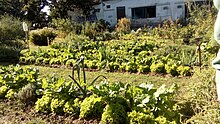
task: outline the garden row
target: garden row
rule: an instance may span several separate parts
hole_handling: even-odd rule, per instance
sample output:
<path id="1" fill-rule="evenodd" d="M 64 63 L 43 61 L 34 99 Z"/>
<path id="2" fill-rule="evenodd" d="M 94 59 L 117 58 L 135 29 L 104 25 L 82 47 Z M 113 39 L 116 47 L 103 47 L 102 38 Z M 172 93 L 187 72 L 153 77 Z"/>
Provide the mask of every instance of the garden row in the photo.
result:
<path id="1" fill-rule="evenodd" d="M 81 36 L 74 36 L 75 37 L 81 37 L 79 38 L 66 38 L 65 42 L 56 43 L 52 44 L 50 49 L 44 50 L 39 49 L 38 51 L 29 51 L 23 54 L 20 58 L 21 63 L 29 64 L 46 65 L 64 65 L 68 67 L 73 66 L 77 60 L 77 59 L 84 55 L 85 59 L 85 64 L 86 68 L 93 69 L 106 69 L 109 71 L 121 71 L 146 73 L 150 72 L 159 73 L 166 73 L 171 74 L 174 76 L 180 75 L 185 76 L 191 75 L 192 71 L 190 67 L 195 61 L 195 49 L 181 49 L 176 46 L 163 47 L 158 45 L 159 43 L 151 39 L 145 40 L 141 39 L 141 40 L 136 39 L 126 40 L 98 41 L 100 42 L 91 41 Z M 187 62 L 183 62 L 189 58 Z M 191 56 L 192 58 L 187 57 Z"/>
<path id="2" fill-rule="evenodd" d="M 18 64 L 17 66 L 1 67 L 0 70 L 0 98 L 3 99 L 18 100 L 26 104 L 34 103 L 36 112 L 47 113 L 54 113 L 60 115 L 70 115 L 75 117 L 79 117 L 85 119 L 98 119 L 101 123 L 118 124 L 122 123 L 125 124 L 130 124 L 157 123 L 162 124 L 173 123 L 179 123 L 180 115 L 177 109 L 174 101 L 172 101 L 173 96 L 176 90 L 176 85 L 172 85 L 170 88 L 166 88 L 164 84 L 160 88 L 155 88 L 152 84 L 148 84 L 144 83 L 138 86 L 128 85 L 130 84 L 115 83 L 111 84 L 105 81 L 104 81 L 97 85 L 80 81 L 72 82 L 68 82 L 61 78 L 53 77 L 39 78 L 39 70 L 34 68 L 27 67 L 22 69 Z"/>

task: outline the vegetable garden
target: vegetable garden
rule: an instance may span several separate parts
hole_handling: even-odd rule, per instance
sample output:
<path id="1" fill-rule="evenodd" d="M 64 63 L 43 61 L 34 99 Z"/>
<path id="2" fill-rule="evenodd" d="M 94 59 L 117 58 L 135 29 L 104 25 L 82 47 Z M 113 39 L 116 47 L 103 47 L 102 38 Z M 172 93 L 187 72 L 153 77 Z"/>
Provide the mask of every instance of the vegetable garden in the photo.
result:
<path id="1" fill-rule="evenodd" d="M 196 17 L 190 19 L 187 25 L 182 25 L 177 21 L 167 21 L 155 28 L 148 27 L 134 31 L 130 31 L 129 20 L 122 19 L 117 26 L 115 31 L 111 32 L 107 31 L 107 25 L 102 21 L 92 24 L 88 22 L 84 25 L 76 24 L 72 24 L 66 20 L 58 19 L 51 23 L 53 28 L 49 28 L 39 29 L 31 31 L 29 39 L 30 46 L 25 45 L 22 41 L 24 38 L 23 34 L 13 39 L 1 39 L 0 44 L 6 45 L 0 54 L 2 62 L 9 56 L 15 60 L 13 65 L 0 65 L 0 109 L 0 121 L 7 114 L 4 108 L 7 108 L 7 103 L 19 104 L 41 118 L 42 123 L 88 123 L 113 124 L 149 124 L 204 123 L 216 123 L 220 122 L 218 117 L 220 111 L 219 104 L 216 100 L 215 82 L 213 81 L 214 71 L 210 67 L 210 61 L 214 56 L 219 47 L 213 42 L 211 26 L 207 26 L 207 23 L 213 22 L 213 10 L 207 8 L 202 10 L 208 13 L 203 15 L 201 12 L 191 12 Z M 132 77 L 127 80 L 122 77 L 122 81 L 109 80 L 110 76 L 117 78 L 114 74 L 119 75 L 127 74 Z M 148 77 L 140 82 L 136 79 L 129 82 L 128 80 L 133 77 L 137 77 L 140 75 Z M 56 118 L 71 118 L 68 122 L 64 119 L 60 122 L 56 120 L 50 120 L 51 114 Z M 67 72 L 54 75 L 51 70 L 58 71 L 63 69 L 69 70 Z M 86 73 L 96 73 L 88 78 Z M 153 82 L 149 77 L 159 79 Z M 162 85 L 156 84 L 163 79 Z M 8 21 L 0 20 L 3 24 Z M 13 34 L 14 31 L 6 30 Z M 111 74 L 108 78 L 105 74 Z M 37 119 L 36 123 L 41 123 Z M 62 25 L 57 22 L 62 22 Z M 41 70 L 45 69 L 43 73 Z M 37 65 L 40 69 L 36 68 Z"/>

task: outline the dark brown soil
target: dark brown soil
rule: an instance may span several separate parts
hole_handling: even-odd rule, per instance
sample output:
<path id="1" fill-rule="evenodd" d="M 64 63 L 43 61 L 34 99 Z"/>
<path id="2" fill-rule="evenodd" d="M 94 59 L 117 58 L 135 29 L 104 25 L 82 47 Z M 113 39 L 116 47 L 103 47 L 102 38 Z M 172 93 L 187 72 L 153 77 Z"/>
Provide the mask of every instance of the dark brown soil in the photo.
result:
<path id="1" fill-rule="evenodd" d="M 0 101 L 0 124 L 96 124 L 100 123 L 96 120 L 91 120 L 77 119 L 73 117 L 69 116 L 61 116 L 53 114 L 48 114 L 36 113 L 34 110 L 33 106 L 26 106 L 22 104 L 15 101 L 1 100 Z"/>

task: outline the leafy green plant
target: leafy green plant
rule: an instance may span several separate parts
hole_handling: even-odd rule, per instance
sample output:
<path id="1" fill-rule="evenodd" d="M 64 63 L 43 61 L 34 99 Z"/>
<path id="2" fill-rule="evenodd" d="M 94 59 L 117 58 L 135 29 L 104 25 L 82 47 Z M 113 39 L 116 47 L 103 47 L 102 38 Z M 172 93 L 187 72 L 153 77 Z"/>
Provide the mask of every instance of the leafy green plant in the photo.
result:
<path id="1" fill-rule="evenodd" d="M 139 112 L 138 112 L 134 110 L 135 111 L 130 112 L 128 115 L 130 122 L 130 124 L 149 124 L 156 123 L 155 120 L 154 116 L 151 112 L 151 114 L 147 114 Z"/>
<path id="2" fill-rule="evenodd" d="M 190 67 L 186 66 L 179 66 L 177 69 L 178 73 L 183 76 L 190 76 L 192 73 Z"/>
<path id="3" fill-rule="evenodd" d="M 156 62 L 152 63 L 152 65 L 150 67 L 151 72 L 162 73 L 166 72 L 165 71 L 165 66 L 163 62 Z"/>
<path id="4" fill-rule="evenodd" d="M 50 105 L 52 113 L 56 113 L 61 115 L 62 113 L 63 115 L 63 110 L 65 102 L 65 100 L 61 99 L 55 99 L 57 98 L 51 100 L 51 105 Z"/>
<path id="5" fill-rule="evenodd" d="M 112 124 L 125 124 L 129 123 L 128 116 L 126 111 L 124 107 L 125 106 L 120 105 L 122 104 L 115 103 L 117 104 L 110 104 L 106 106 L 102 115 L 101 122 L 101 124 L 107 124 L 105 123 Z"/>
<path id="6" fill-rule="evenodd" d="M 43 95 L 42 98 L 38 99 L 35 104 L 35 108 L 36 112 L 40 112 L 47 113 L 51 111 L 50 104 L 51 104 L 52 96 L 51 94 L 45 94 L 47 95 Z"/>
<path id="7" fill-rule="evenodd" d="M 80 112 L 80 108 L 81 102 L 79 98 L 74 99 L 76 100 L 70 100 L 66 102 L 63 109 L 65 113 L 66 113 L 73 116 L 79 117 Z"/>
<path id="8" fill-rule="evenodd" d="M 0 89 L 0 98 L 4 98 L 8 90 L 8 87 L 6 86 L 1 86 Z"/>
<path id="9" fill-rule="evenodd" d="M 33 89 L 29 87 L 31 84 L 35 86 L 40 82 L 39 75 L 39 70 L 35 68 L 31 68 L 27 67 L 26 68 L 22 68 L 18 65 L 14 66 L 2 67 L 0 67 L 0 72 L 1 70 L 0 77 L 0 85 L 2 89 L 2 93 L 1 94 L 3 95 L 3 91 L 8 93 L 7 94 L 5 94 L 7 96 L 1 96 L 1 97 L 14 98 L 15 96 L 15 94 L 20 93 L 18 94 L 25 97 L 27 97 L 23 99 L 28 99 L 29 95 L 29 91 L 34 94 L 32 90 Z M 20 97 L 16 96 L 18 97 L 16 98 L 22 98 Z M 7 88 L 7 91 L 4 89 Z"/>
<path id="10" fill-rule="evenodd" d="M 91 118 L 89 119 L 94 118 L 100 118 L 102 113 L 103 113 L 103 110 L 105 105 L 103 100 L 102 97 L 97 97 L 93 95 L 84 99 L 80 106 L 80 118 L 87 118 L 85 119 Z"/>

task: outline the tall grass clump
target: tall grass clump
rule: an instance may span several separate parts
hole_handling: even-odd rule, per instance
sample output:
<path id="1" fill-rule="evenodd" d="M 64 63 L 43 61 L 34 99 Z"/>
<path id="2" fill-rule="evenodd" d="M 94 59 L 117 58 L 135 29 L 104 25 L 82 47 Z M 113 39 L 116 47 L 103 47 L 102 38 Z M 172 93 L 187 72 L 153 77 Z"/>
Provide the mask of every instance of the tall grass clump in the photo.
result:
<path id="1" fill-rule="evenodd" d="M 215 74 L 214 69 L 210 68 L 205 68 L 200 71 L 199 69 L 195 69 L 195 73 L 194 74 L 191 78 L 191 82 L 189 82 L 186 87 L 181 89 L 185 90 L 181 92 L 184 94 L 177 96 L 182 96 L 178 99 L 181 99 L 182 105 L 184 104 L 185 108 L 182 110 L 183 116 L 182 114 L 182 119 L 183 123 L 219 123 L 220 121 L 220 117 L 219 119 L 220 113 L 220 105 L 218 101 L 217 100 L 216 85 L 214 79 Z"/>

